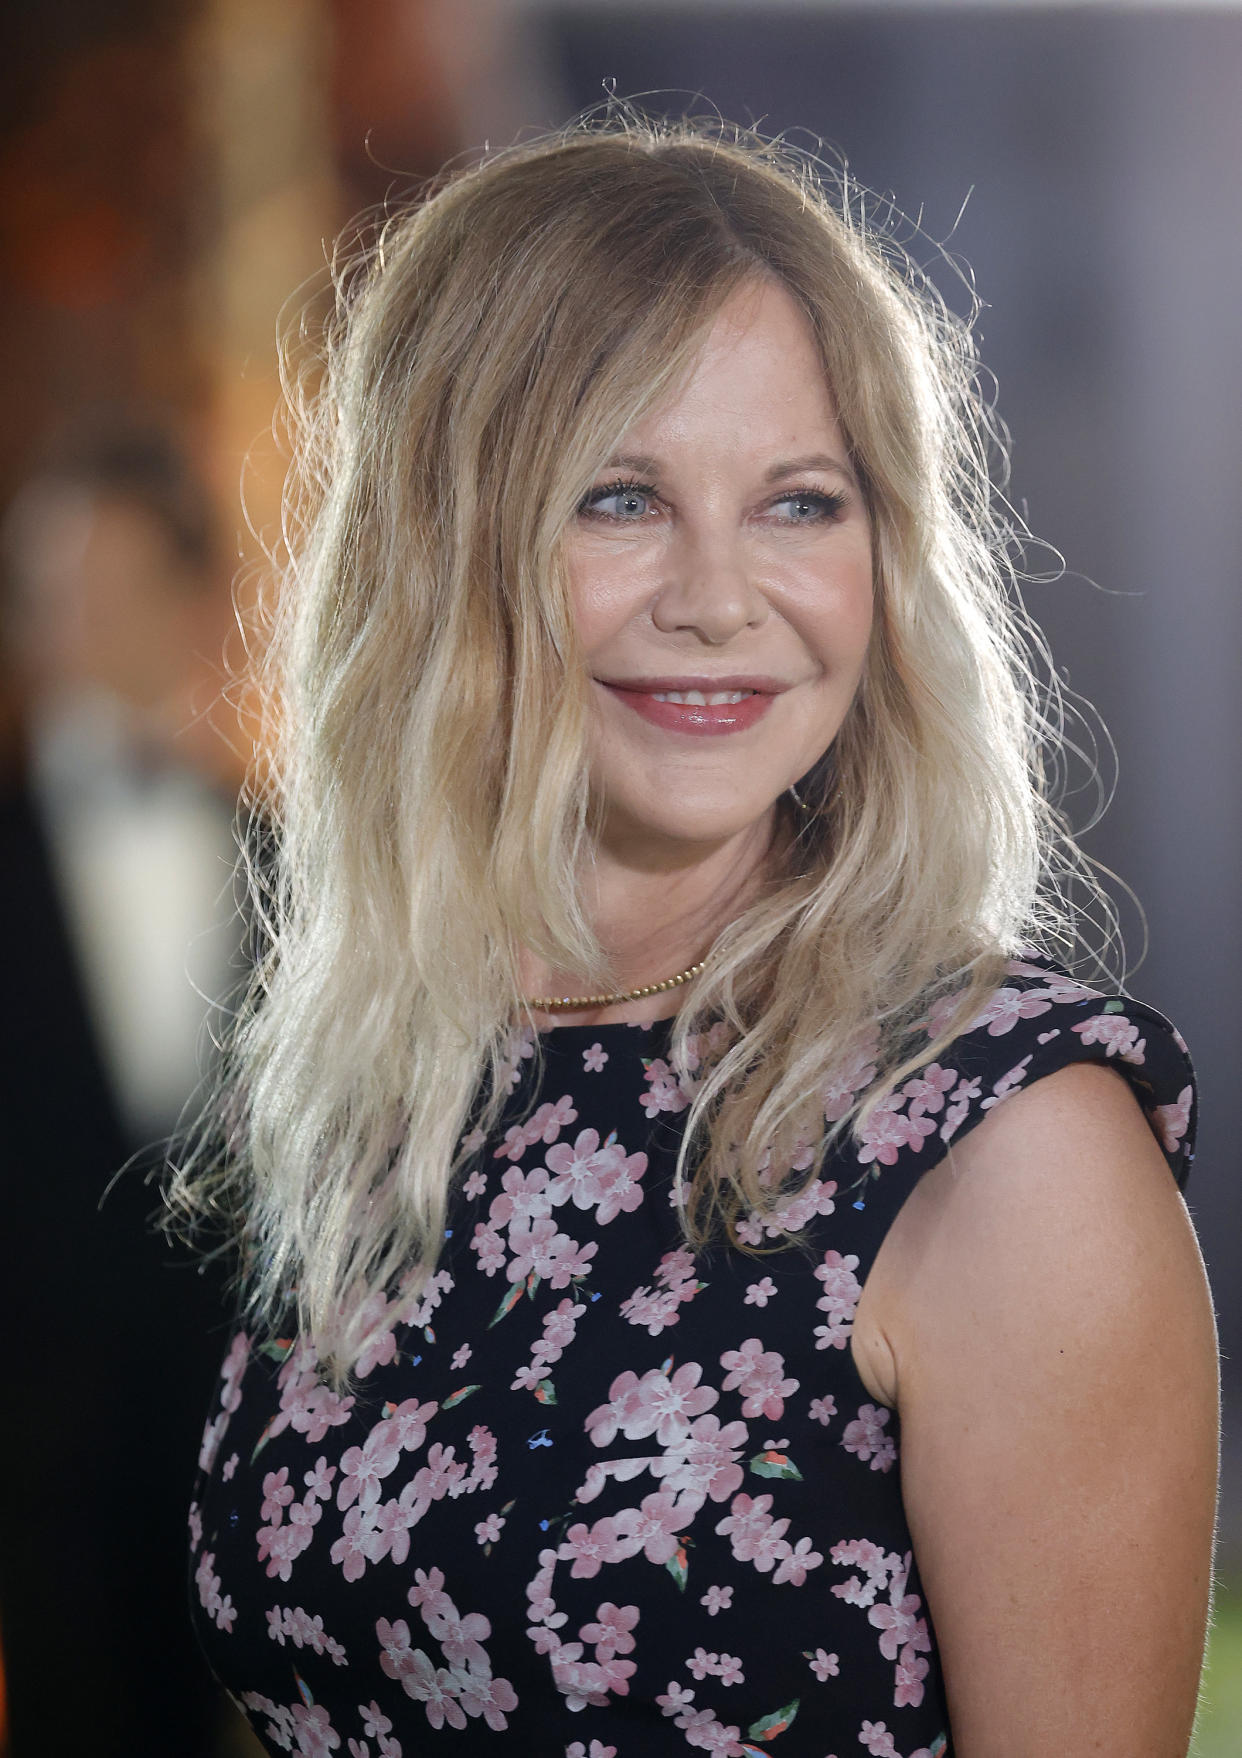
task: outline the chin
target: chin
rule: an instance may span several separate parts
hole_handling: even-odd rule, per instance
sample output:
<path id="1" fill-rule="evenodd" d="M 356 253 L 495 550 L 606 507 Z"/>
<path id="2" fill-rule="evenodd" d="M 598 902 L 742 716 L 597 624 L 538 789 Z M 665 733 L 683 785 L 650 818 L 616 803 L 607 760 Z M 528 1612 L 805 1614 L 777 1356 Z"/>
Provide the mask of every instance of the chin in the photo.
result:
<path id="1" fill-rule="evenodd" d="M 770 823 L 775 801 L 756 802 L 753 810 L 745 810 L 735 798 L 728 801 L 678 801 L 673 809 L 655 814 L 626 814 L 615 822 L 608 839 L 629 845 L 631 849 L 648 845 L 654 855 L 658 850 L 670 853 L 679 848 L 704 853 L 730 840 L 743 838 L 749 833 L 762 836 Z"/>

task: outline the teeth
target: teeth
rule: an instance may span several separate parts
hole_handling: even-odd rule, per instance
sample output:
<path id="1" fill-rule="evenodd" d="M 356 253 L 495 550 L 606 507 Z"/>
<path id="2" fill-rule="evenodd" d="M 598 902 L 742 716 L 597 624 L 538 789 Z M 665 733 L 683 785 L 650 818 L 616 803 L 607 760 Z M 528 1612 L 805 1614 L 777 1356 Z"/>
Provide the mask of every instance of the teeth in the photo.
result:
<path id="1" fill-rule="evenodd" d="M 683 705 L 712 706 L 737 704 L 756 692 L 749 690 L 722 691 L 707 693 L 695 690 L 680 692 L 652 692 L 654 700 Z"/>

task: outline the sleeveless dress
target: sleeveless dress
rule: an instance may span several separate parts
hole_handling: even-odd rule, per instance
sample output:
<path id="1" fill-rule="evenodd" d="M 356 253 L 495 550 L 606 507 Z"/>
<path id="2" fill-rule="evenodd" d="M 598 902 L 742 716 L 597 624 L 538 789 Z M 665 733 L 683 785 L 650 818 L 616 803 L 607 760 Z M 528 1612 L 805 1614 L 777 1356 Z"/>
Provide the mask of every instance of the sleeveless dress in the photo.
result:
<path id="1" fill-rule="evenodd" d="M 515 1042 L 512 1103 L 492 1140 L 474 1139 L 475 1157 L 451 1207 L 444 1259 L 421 1298 L 377 1297 L 378 1335 L 358 1361 L 348 1395 L 333 1393 L 304 1342 L 234 1337 L 205 1434 L 190 1522 L 195 1623 L 212 1665 L 270 1751 L 359 1758 L 511 1752 L 581 1758 L 672 1758 L 688 1751 L 787 1758 L 939 1758 L 952 1750 L 936 1645 L 901 1500 L 899 1418 L 872 1398 L 854 1367 L 849 1335 L 861 1288 L 890 1224 L 919 1176 L 1009 1095 L 1074 1061 L 1104 1062 L 1128 1077 L 1181 1185 L 1192 1154 L 1193 1077 L 1181 1038 L 1150 1008 L 1082 986 L 1035 958 L 1016 962 L 971 1027 L 877 1110 L 861 1139 L 841 1142 L 810 1189 L 782 1213 L 799 1242 L 781 1247 L 772 1226 L 751 1215 L 741 1232 L 764 1256 L 721 1247 L 695 1258 L 681 1241 L 672 1172 L 696 1070 L 669 1064 L 670 1024 L 563 1027 Z M 823 1094 L 832 1121 L 874 1074 L 865 1047 Z M 698 1067 L 719 1045 L 697 1043 Z"/>

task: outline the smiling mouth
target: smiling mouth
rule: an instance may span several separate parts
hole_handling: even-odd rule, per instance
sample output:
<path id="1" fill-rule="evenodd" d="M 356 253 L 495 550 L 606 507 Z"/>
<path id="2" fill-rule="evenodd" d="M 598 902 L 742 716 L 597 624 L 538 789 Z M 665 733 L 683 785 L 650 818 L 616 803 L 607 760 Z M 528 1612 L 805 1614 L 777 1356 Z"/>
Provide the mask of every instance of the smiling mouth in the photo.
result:
<path id="1" fill-rule="evenodd" d="M 698 737 L 741 733 L 758 724 L 777 697 L 789 686 L 781 680 L 755 677 L 752 681 L 744 678 L 724 678 L 713 688 L 715 680 L 678 678 L 614 681 L 596 679 L 597 683 L 647 723 L 668 733 Z"/>
<path id="2" fill-rule="evenodd" d="M 720 706 L 737 704 L 758 692 L 750 689 L 705 692 L 698 690 L 676 691 L 648 691 L 653 700 L 691 706 Z"/>

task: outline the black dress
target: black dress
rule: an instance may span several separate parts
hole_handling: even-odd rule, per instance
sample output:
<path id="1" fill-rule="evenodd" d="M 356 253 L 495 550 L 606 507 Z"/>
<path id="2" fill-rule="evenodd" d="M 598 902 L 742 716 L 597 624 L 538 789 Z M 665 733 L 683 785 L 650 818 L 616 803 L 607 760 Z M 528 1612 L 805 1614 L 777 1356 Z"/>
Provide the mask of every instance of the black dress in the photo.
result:
<path id="1" fill-rule="evenodd" d="M 380 1309 L 386 1328 L 357 1365 L 354 1395 L 335 1396 L 303 1343 L 235 1338 L 206 1435 L 192 1525 L 198 1630 L 214 1666 L 271 1750 L 367 1758 L 516 1751 L 580 1758 L 777 1752 L 781 1758 L 935 1758 L 951 1749 L 937 1651 L 901 1500 L 898 1419 L 865 1389 L 848 1346 L 860 1289 L 888 1228 L 917 1177 L 1010 1093 L 1074 1061 L 1103 1061 L 1128 1076 L 1181 1183 L 1191 1157 L 1193 1081 L 1184 1046 L 1165 1020 L 1140 1004 L 1084 988 L 1037 961 L 1016 964 L 971 1029 L 876 1112 L 861 1142 L 845 1141 L 784 1218 L 801 1242 L 761 1256 L 720 1248 L 696 1260 L 681 1242 L 672 1167 L 695 1072 L 668 1066 L 669 1023 L 557 1029 L 544 1035 L 538 1091 L 531 1038 L 515 1047 L 513 1105 L 454 1200 L 445 1257 L 430 1292 Z M 823 1097 L 832 1120 L 873 1074 L 865 1050 Z M 773 1245 L 754 1216 L 741 1227 L 751 1245 Z"/>

